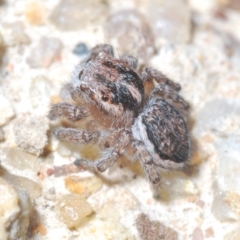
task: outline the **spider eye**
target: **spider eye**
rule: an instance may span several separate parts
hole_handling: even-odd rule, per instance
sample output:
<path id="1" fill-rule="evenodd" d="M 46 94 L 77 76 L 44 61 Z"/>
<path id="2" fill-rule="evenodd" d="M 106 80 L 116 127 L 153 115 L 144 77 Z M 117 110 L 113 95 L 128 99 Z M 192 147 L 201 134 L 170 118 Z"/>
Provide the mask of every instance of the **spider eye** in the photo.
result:
<path id="1" fill-rule="evenodd" d="M 110 99 L 108 97 L 104 96 L 102 96 L 102 100 L 105 102 L 106 102 Z"/>

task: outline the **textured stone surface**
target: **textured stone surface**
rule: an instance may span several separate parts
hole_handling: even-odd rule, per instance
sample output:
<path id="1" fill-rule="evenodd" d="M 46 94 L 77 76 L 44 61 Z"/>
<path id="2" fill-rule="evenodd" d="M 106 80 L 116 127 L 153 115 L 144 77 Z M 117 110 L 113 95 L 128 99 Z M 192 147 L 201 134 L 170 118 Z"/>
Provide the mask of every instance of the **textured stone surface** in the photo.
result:
<path id="1" fill-rule="evenodd" d="M 8 123 L 11 118 L 13 118 L 14 114 L 14 111 L 9 101 L 2 95 L 0 95 L 0 103 L 1 101 L 0 108 L 0 126 L 2 126 Z"/>
<path id="2" fill-rule="evenodd" d="M 48 112 L 49 104 L 49 100 L 51 89 L 51 84 L 49 79 L 48 79 L 43 75 L 39 75 L 31 79 L 31 84 L 29 89 L 29 93 L 30 99 L 33 109 L 37 112 L 44 112 L 44 113 Z"/>
<path id="3" fill-rule="evenodd" d="M 3 35 L 3 40 L 4 45 L 8 46 L 12 46 L 27 45 L 31 43 L 31 41 L 29 37 L 25 31 L 24 23 L 19 21 L 15 21 L 17 22 L 5 23 L 3 25 L 3 31 L 2 29 Z"/>
<path id="4" fill-rule="evenodd" d="M 235 229 L 232 231 L 224 235 L 223 239 L 226 240 L 238 240 L 240 235 L 240 227 L 236 229 Z"/>
<path id="5" fill-rule="evenodd" d="M 40 195 L 42 191 L 41 185 L 38 183 L 37 182 L 25 177 L 19 176 L 17 176 L 11 175 L 6 178 L 13 184 L 26 192 L 30 198 L 34 200 L 35 199 L 40 196 Z"/>
<path id="6" fill-rule="evenodd" d="M 82 196 L 74 194 L 68 194 L 63 196 L 58 200 L 58 201 L 55 207 L 58 215 L 63 222 L 70 228 L 75 228 L 79 226 L 87 216 L 91 214 L 93 210 L 91 206 Z"/>
<path id="7" fill-rule="evenodd" d="M 1 178 L 0 179 L 0 196 L 1 194 L 0 202 L 0 235 L 2 240 L 13 240 L 17 239 L 22 240 L 26 239 L 27 229 L 29 222 L 29 216 L 31 209 L 31 204 L 27 195 L 24 191 L 18 188 L 14 189 L 11 184 Z"/>
<path id="8" fill-rule="evenodd" d="M 165 0 L 162 1 L 154 0 L 149 2 L 148 9 L 147 13 L 150 24 L 152 26 L 153 32 L 157 47 L 161 46 L 162 43 L 181 43 L 188 42 L 190 39 L 191 30 L 190 11 L 188 4 L 184 2 L 186 1 L 180 0 L 171 1 Z"/>
<path id="9" fill-rule="evenodd" d="M 18 196 L 16 192 L 13 187 L 0 177 L 0 193 L 2 197 L 0 199 L 1 203 L 0 206 L 0 234 L 3 240 L 7 240 L 9 237 L 9 233 L 6 228 L 12 227 L 11 226 L 17 218 L 20 211 L 20 208 L 18 204 Z"/>
<path id="10" fill-rule="evenodd" d="M 45 117 L 33 115 L 22 115 L 17 117 L 14 121 L 14 125 L 13 129 L 14 131 L 16 144 L 24 151 L 26 151 L 37 156 L 38 156 L 42 153 L 44 148 L 47 143 L 47 137 L 46 133 L 49 127 L 48 124 L 49 120 Z"/>
<path id="11" fill-rule="evenodd" d="M 50 38 L 44 37 L 42 38 L 41 38 L 37 46 L 34 47 L 29 55 L 27 59 L 27 63 L 28 63 L 30 67 L 35 68 L 44 67 L 42 68 L 47 68 L 54 62 L 61 59 L 61 51 L 63 46 L 61 41 L 59 39 L 55 38 Z"/>
<path id="12" fill-rule="evenodd" d="M 21 193 L 21 191 L 23 191 L 25 195 L 26 194 L 33 200 L 37 198 L 41 193 L 42 189 L 40 183 L 35 181 L 34 181 L 28 177 L 16 175 L 14 173 L 10 173 L 9 170 L 9 169 L 13 172 L 17 171 L 17 169 L 12 168 L 12 169 L 7 165 L 6 164 L 6 168 L 0 168 L 0 175 L 3 179 L 7 181 L 13 186 Z"/>
<path id="13" fill-rule="evenodd" d="M 150 28 L 143 15 L 136 11 L 132 10 L 126 10 L 115 13 L 106 21 L 105 28 L 105 35 L 108 43 L 112 44 L 117 51 L 119 55 L 131 54 L 139 59 L 140 63 L 145 63 L 153 55 L 154 51 L 154 39 Z"/>
<path id="14" fill-rule="evenodd" d="M 224 139 L 219 139 L 216 143 L 216 149 L 218 150 L 219 162 L 216 173 L 216 180 L 219 186 L 224 192 L 229 191 L 233 191 L 240 192 L 240 179 L 236 178 L 235 179 L 235 174 L 240 174 L 240 154 L 239 149 L 240 139 L 240 135 L 232 135 L 224 137 Z M 236 173 L 232 176 L 231 173 Z"/>
<path id="15" fill-rule="evenodd" d="M 161 239 L 166 240 L 177 240 L 178 238 L 178 234 L 172 229 L 165 226 L 160 222 L 156 221 L 151 221 L 148 217 L 148 216 L 144 214 L 140 214 L 137 218 L 136 220 L 136 224 L 139 234 L 141 240 L 157 240 Z"/>
<path id="16" fill-rule="evenodd" d="M 198 228 L 195 228 L 192 234 L 192 240 L 204 240 L 204 238 L 203 233 L 201 228 L 197 227 Z"/>
<path id="17" fill-rule="evenodd" d="M 60 29 L 66 31 L 70 31 L 80 29 L 90 23 L 92 23 L 101 20 L 101 18 L 105 18 L 107 13 L 107 2 L 98 0 L 91 0 L 87 1 L 81 0 L 61 0 L 54 10 L 53 11 L 50 17 L 50 21 Z"/>
<path id="18" fill-rule="evenodd" d="M 132 240 L 137 240 L 136 238 L 131 232 L 127 226 L 125 226 L 121 223 L 119 214 L 117 209 L 113 208 L 111 203 L 109 203 L 104 206 L 98 213 L 98 215 L 91 225 L 90 231 L 92 230 L 93 232 L 92 237 L 96 239 L 105 239 Z"/>
<path id="19" fill-rule="evenodd" d="M 33 155 L 26 153 L 18 149 L 14 148 L 4 148 L 3 147 L 2 152 L 4 155 L 4 162 L 12 167 L 16 169 L 23 170 L 27 169 L 28 170 L 34 171 L 36 174 L 39 170 L 39 161 L 37 157 Z"/>
<path id="20" fill-rule="evenodd" d="M 239 220 L 240 216 L 240 184 L 239 179 L 235 176 L 240 174 L 240 153 L 239 149 L 240 143 L 240 131 L 239 127 L 240 117 L 240 101 L 228 99 L 214 99 L 203 107 L 199 114 L 195 129 L 198 133 L 202 134 L 207 131 L 211 132 L 215 135 L 212 141 L 216 152 L 218 161 L 214 175 L 214 181 L 213 185 L 214 195 L 212 206 L 212 211 L 215 217 L 221 221 Z"/>

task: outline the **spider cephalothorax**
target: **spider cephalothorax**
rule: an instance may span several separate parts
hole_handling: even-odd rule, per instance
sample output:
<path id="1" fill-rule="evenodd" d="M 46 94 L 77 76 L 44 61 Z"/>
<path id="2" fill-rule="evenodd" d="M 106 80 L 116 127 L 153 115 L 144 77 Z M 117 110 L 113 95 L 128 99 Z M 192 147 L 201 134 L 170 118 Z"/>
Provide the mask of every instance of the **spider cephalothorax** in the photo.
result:
<path id="1" fill-rule="evenodd" d="M 115 162 L 128 146 L 132 146 L 135 150 L 137 157 L 141 163 L 151 183 L 155 186 L 159 186 L 160 178 L 158 167 L 166 169 L 181 169 L 186 165 L 190 152 L 190 144 L 187 127 L 187 121 L 189 105 L 178 93 L 181 89 L 180 85 L 170 80 L 160 72 L 156 70 L 147 68 L 140 74 L 136 72 L 137 60 L 131 56 L 124 56 L 118 59 L 114 56 L 112 46 L 103 44 L 93 48 L 88 58 L 79 64 L 73 72 L 71 82 L 65 85 L 62 91 L 63 95 L 69 95 L 76 105 L 63 102 L 52 106 L 50 113 L 50 118 L 54 119 L 58 117 L 63 116 L 72 121 L 83 121 L 90 116 L 96 123 L 99 127 L 91 131 L 88 128 L 84 129 L 62 128 L 56 129 L 54 133 L 61 140 L 83 144 L 88 142 L 95 138 L 100 142 L 102 137 L 107 135 L 105 129 L 111 137 L 111 144 L 107 151 L 99 160 L 93 162 L 86 159 L 80 159 L 75 162 L 77 164 L 103 171 L 112 166 Z M 144 92 L 144 86 L 149 85 L 153 86 L 150 92 Z M 103 120 L 108 119 L 107 124 Z"/>
<path id="2" fill-rule="evenodd" d="M 127 58 L 126 56 L 124 60 L 115 58 L 113 55 L 113 49 L 108 45 L 97 45 L 92 51 L 89 57 L 76 68 L 72 76 L 72 85 L 74 90 L 77 91 L 77 95 L 85 99 L 85 101 L 90 102 L 103 112 L 110 116 L 116 116 L 118 117 L 129 111 L 133 113 L 133 117 L 137 115 L 143 101 L 144 95 L 143 83 L 141 79 L 131 66 L 133 65 L 131 57 Z"/>

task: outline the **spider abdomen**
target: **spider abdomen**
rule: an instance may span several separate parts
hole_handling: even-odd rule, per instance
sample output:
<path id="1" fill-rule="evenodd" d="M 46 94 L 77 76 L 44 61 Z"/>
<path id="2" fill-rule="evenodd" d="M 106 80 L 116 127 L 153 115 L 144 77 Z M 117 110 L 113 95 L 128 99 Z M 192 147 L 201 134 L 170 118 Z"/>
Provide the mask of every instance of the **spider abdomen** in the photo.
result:
<path id="1" fill-rule="evenodd" d="M 177 163 L 183 163 L 187 161 L 189 157 L 190 148 L 189 143 L 189 139 L 187 127 L 185 122 L 183 118 L 179 112 L 172 106 L 164 100 L 159 98 L 152 98 L 148 103 L 139 117 L 136 121 L 133 127 L 133 135 L 135 139 L 144 143 L 147 150 L 153 156 L 153 160 L 156 165 L 163 166 L 162 161 L 171 161 Z M 160 158 L 161 162 L 157 159 Z"/>

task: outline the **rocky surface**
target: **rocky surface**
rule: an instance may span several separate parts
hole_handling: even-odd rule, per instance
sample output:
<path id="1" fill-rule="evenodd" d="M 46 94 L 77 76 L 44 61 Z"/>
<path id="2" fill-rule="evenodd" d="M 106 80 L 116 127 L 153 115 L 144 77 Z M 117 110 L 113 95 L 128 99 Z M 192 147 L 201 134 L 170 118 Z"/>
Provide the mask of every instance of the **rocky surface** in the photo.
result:
<path id="1" fill-rule="evenodd" d="M 56 0 L 42 1 L 38 0 L 24 1 L 0 0 L 0 189 L 1 194 L 0 215 L 0 236 L 7 239 L 49 240 L 54 239 L 118 239 L 122 240 L 145 239 L 151 235 L 159 239 L 200 240 L 237 240 L 239 236 L 240 223 L 240 161 L 240 77 L 239 64 L 240 60 L 239 5 L 237 1 L 204 0 L 146 1 L 100 1 Z M 87 171 L 72 164 L 75 159 L 80 157 L 94 159 L 100 157 L 99 148 L 95 145 L 80 146 L 61 143 L 52 137 L 51 132 L 60 122 L 49 122 L 47 116 L 51 104 L 60 102 L 59 92 L 62 85 L 69 80 L 72 69 L 85 57 L 89 50 L 97 44 L 106 42 L 112 44 L 117 50 L 117 54 L 133 54 L 139 58 L 141 66 L 149 66 L 158 69 L 182 86 L 182 94 L 191 106 L 189 127 L 192 138 L 191 170 L 184 173 L 170 172 L 162 172 L 162 187 L 159 200 L 153 197 L 152 190 L 138 162 L 131 163 L 124 156 L 110 169 L 102 174 Z"/>
<path id="2" fill-rule="evenodd" d="M 66 224 L 68 228 L 77 228 L 82 223 L 84 223 L 84 218 L 91 214 L 93 210 L 92 209 L 91 205 L 81 196 L 77 194 L 66 194 L 68 195 L 63 195 L 58 201 L 56 204 L 55 208 L 56 212 L 62 221 Z"/>
<path id="3" fill-rule="evenodd" d="M 0 207 L 0 231 L 1 239 L 4 240 L 11 239 L 9 240 L 17 239 L 22 240 L 26 239 L 27 231 L 29 225 L 29 221 L 31 210 L 31 203 L 27 194 L 23 189 L 19 188 L 15 185 L 13 186 L 7 181 L 0 177 L 0 188 L 1 200 Z"/>
<path id="4" fill-rule="evenodd" d="M 138 58 L 140 64 L 146 64 L 150 57 L 153 55 L 155 46 L 154 40 L 151 28 L 149 26 L 143 15 L 136 11 L 132 10 L 123 10 L 115 13 L 106 20 L 104 31 L 106 37 L 106 41 L 110 44 L 113 45 L 117 52 L 121 55 L 126 55 L 130 53 Z"/>
<path id="5" fill-rule="evenodd" d="M 48 124 L 48 120 L 47 118 L 42 116 L 28 115 L 23 114 L 17 117 L 13 120 L 13 131 L 16 143 L 19 148 L 25 151 L 33 154 L 37 156 L 39 156 L 43 151 L 43 150 L 47 143 L 47 136 L 46 134 L 49 127 Z"/>
<path id="6" fill-rule="evenodd" d="M 164 226 L 164 225 L 159 222 L 155 221 L 151 221 L 145 214 L 141 214 L 137 217 L 136 222 L 137 227 L 139 234 L 139 236 L 141 240 L 156 240 L 160 239 L 167 240 L 176 240 L 179 238 L 178 237 L 177 233 L 173 230 Z"/>

